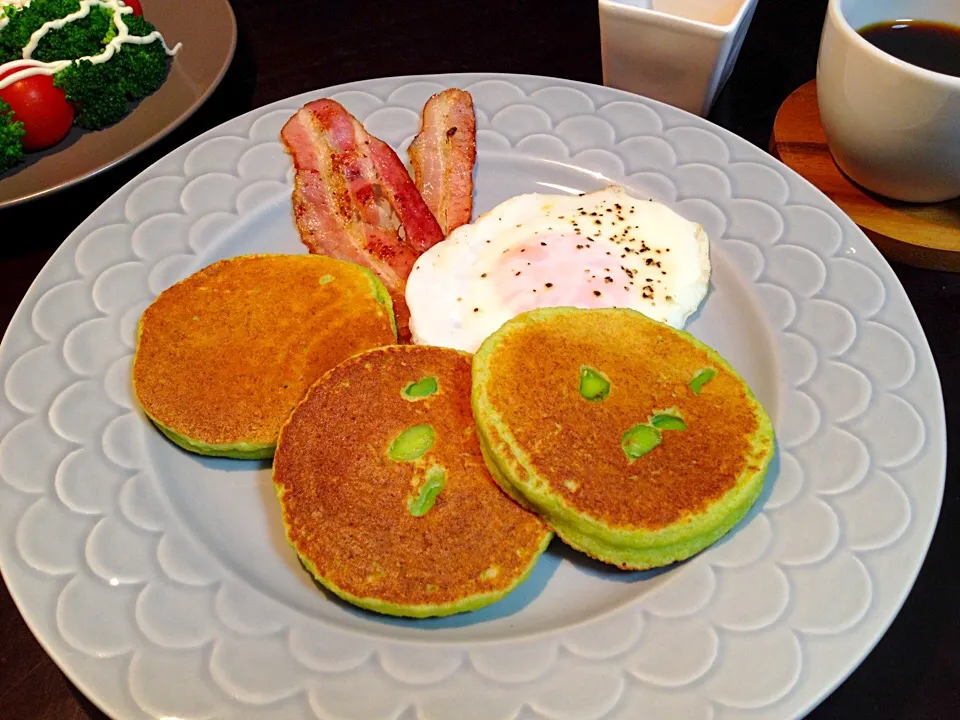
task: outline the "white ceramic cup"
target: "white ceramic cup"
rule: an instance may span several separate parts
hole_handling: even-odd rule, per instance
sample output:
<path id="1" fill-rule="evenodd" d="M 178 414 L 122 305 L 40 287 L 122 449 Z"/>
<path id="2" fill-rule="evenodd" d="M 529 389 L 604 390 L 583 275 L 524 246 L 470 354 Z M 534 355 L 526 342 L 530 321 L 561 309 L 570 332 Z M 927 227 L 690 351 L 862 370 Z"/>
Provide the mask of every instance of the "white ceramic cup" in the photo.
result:
<path id="1" fill-rule="evenodd" d="M 914 66 L 883 52 L 862 38 L 857 31 L 872 23 L 902 19 L 932 20 L 960 25 L 960 0 L 830 0 L 823 32 L 817 66 L 818 103 L 829 146 L 838 166 L 859 185 L 887 197 L 912 202 L 937 202 L 960 196 L 960 79 Z"/>
<path id="2" fill-rule="evenodd" d="M 598 0 L 604 85 L 659 100 L 699 115 L 707 115 L 734 68 L 758 0 Z"/>

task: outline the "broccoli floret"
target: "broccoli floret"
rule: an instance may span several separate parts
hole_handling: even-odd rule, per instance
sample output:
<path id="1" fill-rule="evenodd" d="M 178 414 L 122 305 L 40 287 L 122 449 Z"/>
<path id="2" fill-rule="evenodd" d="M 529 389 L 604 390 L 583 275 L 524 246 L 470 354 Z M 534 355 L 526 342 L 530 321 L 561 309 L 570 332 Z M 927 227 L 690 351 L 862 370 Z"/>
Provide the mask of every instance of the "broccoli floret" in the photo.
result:
<path id="1" fill-rule="evenodd" d="M 169 59 L 162 44 L 159 39 L 143 45 L 129 43 L 122 46 L 120 51 L 108 64 L 116 63 L 115 76 L 123 91 L 129 101 L 138 101 L 150 95 L 160 88 L 166 80 L 169 69 Z M 132 35 L 144 37 L 155 31 L 154 25 L 136 16 L 125 16 L 124 21 Z"/>
<path id="2" fill-rule="evenodd" d="M 0 64 L 21 58 L 23 49 L 28 43 L 32 34 L 47 22 L 80 10 L 80 0 L 33 0 L 29 6 L 21 9 L 8 8 L 9 21 L 0 33 Z"/>
<path id="3" fill-rule="evenodd" d="M 86 61 L 79 61 L 54 75 L 54 84 L 64 90 L 67 100 L 74 104 L 76 110 L 75 123 L 84 128 L 101 129 L 122 119 L 129 111 L 129 103 L 140 100 L 156 91 L 165 82 L 168 72 L 168 58 L 159 39 L 144 45 L 124 44 L 109 61 L 96 65 Z M 145 36 L 154 31 L 154 26 L 138 17 L 125 16 L 124 21 L 132 35 Z"/>
<path id="4" fill-rule="evenodd" d="M 34 59 L 46 62 L 61 60 L 73 60 L 83 57 L 99 55 L 105 46 L 116 34 L 112 10 L 99 6 L 94 6 L 87 17 L 72 21 L 59 29 L 50 31 L 41 39 L 32 55 Z"/>
<path id="5" fill-rule="evenodd" d="M 0 173 L 12 167 L 22 159 L 23 155 L 22 137 L 25 131 L 22 122 L 16 120 L 9 106 L 4 101 L 0 99 Z"/>
<path id="6" fill-rule="evenodd" d="M 111 68 L 117 56 L 106 63 L 95 65 L 85 60 L 77 62 L 54 75 L 54 85 L 64 90 L 66 99 L 75 106 L 75 124 L 81 127 L 96 130 L 106 127 L 122 119 L 127 113 L 128 109 L 126 97 Z"/>

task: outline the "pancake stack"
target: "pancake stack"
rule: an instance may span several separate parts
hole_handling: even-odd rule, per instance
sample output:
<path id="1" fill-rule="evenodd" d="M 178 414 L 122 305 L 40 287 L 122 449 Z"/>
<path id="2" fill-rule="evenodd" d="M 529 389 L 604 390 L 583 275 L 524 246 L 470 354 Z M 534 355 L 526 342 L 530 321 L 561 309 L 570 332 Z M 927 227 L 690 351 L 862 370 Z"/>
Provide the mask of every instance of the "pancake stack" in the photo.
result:
<path id="1" fill-rule="evenodd" d="M 280 432 L 273 477 L 288 538 L 306 568 L 323 586 L 352 604 L 381 613 L 414 617 L 440 616 L 481 608 L 505 596 L 525 579 L 552 538 L 551 532 L 538 518 L 502 493 L 487 470 L 474 429 L 470 403 L 471 357 L 453 350 L 420 346 L 392 346 L 369 351 L 342 362 L 314 385 Z"/>
<path id="2" fill-rule="evenodd" d="M 775 444 L 770 420 L 748 387 L 724 359 L 691 336 L 626 309 L 581 310 L 552 307 L 525 313 L 510 321 L 484 342 L 473 360 L 473 408 L 484 457 L 495 479 L 515 500 L 538 513 L 565 543 L 597 559 L 625 569 L 647 569 L 686 559 L 721 538 L 744 516 L 760 494 Z"/>
<path id="3" fill-rule="evenodd" d="M 132 369 L 135 395 L 148 416 L 167 437 L 183 448 L 196 453 L 237 458 L 268 458 L 273 455 L 279 429 L 311 384 L 340 361 L 359 352 L 397 341 L 390 295 L 371 271 L 354 264 L 316 255 L 244 255 L 214 263 L 162 292 L 144 313 L 139 324 L 137 348 Z"/>

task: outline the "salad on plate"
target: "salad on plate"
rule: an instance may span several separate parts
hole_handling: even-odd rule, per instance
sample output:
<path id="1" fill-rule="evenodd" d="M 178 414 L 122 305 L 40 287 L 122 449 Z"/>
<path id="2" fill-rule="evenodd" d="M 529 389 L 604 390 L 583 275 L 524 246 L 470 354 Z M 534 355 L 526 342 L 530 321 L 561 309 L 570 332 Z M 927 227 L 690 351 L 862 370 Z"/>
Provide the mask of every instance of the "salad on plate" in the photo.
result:
<path id="1" fill-rule="evenodd" d="M 25 152 L 47 149 L 62 141 L 73 125 L 89 130 L 100 130 L 121 120 L 132 110 L 135 104 L 160 88 L 168 77 L 172 57 L 179 51 L 180 45 L 169 47 L 161 33 L 144 18 L 140 0 L 0 0 L 0 173 L 22 161 Z"/>

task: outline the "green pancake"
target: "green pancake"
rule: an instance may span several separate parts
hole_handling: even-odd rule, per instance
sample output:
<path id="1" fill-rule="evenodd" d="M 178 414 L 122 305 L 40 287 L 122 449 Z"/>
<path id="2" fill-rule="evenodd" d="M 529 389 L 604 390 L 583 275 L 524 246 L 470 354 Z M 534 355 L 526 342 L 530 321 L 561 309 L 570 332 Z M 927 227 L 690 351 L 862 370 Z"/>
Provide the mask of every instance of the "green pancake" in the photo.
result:
<path id="1" fill-rule="evenodd" d="M 397 341 L 390 295 L 372 272 L 358 265 L 321 255 L 246 255 L 216 262 L 160 293 L 141 316 L 132 373 L 136 398 L 147 415 L 172 442 L 193 453 L 234 458 L 270 458 L 274 453 L 279 428 L 311 384 L 340 361 L 356 353 Z"/>
<path id="2" fill-rule="evenodd" d="M 537 516 L 514 503 L 497 486 L 486 469 L 475 432 L 470 404 L 471 369 L 469 356 L 450 349 L 421 346 L 391 346 L 356 355 L 338 365 L 314 385 L 281 430 L 272 477 L 281 506 L 287 537 L 306 569 L 326 588 L 351 604 L 383 614 L 413 617 L 443 616 L 482 608 L 504 597 L 526 579 L 553 535 Z"/>
<path id="3" fill-rule="evenodd" d="M 689 335 L 627 309 L 544 308 L 519 315 L 486 340 L 474 357 L 472 403 L 483 455 L 493 477 L 514 499 L 537 512 L 564 542 L 594 558 L 627 569 L 648 569 L 688 558 L 718 540 L 743 517 L 759 496 L 774 449 L 773 425 L 747 385 L 718 353 Z"/>

